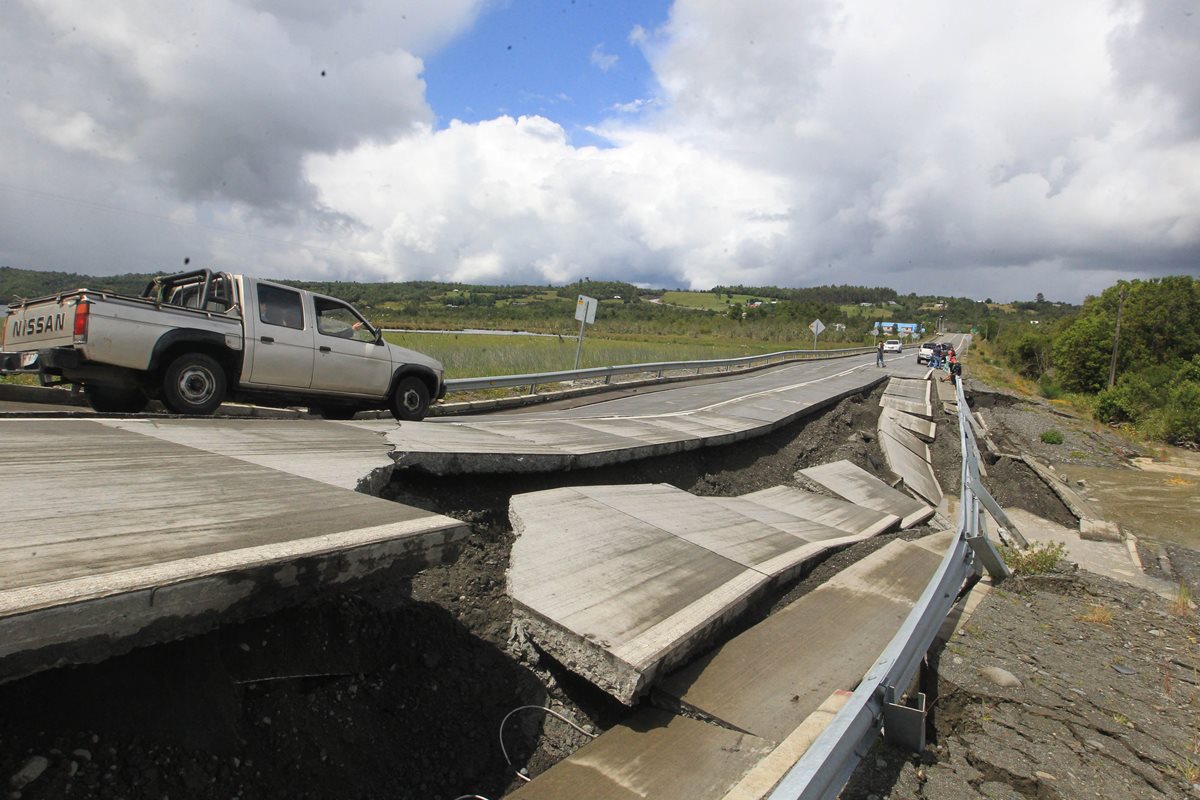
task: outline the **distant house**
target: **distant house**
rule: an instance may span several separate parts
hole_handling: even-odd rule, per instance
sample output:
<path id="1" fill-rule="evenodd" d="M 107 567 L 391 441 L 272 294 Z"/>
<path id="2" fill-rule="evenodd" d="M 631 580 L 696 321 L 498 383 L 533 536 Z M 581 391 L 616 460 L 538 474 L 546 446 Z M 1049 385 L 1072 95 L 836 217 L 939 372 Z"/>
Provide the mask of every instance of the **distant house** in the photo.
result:
<path id="1" fill-rule="evenodd" d="M 873 306 L 873 304 L 868 302 L 861 302 L 859 307 L 869 308 Z"/>

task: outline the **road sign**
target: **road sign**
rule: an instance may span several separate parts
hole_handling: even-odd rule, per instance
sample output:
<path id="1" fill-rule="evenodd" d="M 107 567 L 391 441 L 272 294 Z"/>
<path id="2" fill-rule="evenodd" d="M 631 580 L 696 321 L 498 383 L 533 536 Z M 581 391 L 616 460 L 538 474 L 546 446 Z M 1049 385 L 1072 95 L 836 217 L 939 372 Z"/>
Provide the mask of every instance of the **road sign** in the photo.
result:
<path id="1" fill-rule="evenodd" d="M 594 324 L 598 300 L 584 295 L 579 295 L 577 299 L 577 306 L 575 315 L 575 319 L 586 324 Z"/>
<path id="2" fill-rule="evenodd" d="M 594 324 L 598 300 L 584 295 L 578 295 L 575 319 L 580 321 L 580 325 L 574 369 L 579 369 L 584 331 L 586 325 Z"/>
<path id="3" fill-rule="evenodd" d="M 808 327 L 813 331 L 814 335 L 818 335 L 825 330 L 825 326 L 820 319 L 815 319 Z"/>

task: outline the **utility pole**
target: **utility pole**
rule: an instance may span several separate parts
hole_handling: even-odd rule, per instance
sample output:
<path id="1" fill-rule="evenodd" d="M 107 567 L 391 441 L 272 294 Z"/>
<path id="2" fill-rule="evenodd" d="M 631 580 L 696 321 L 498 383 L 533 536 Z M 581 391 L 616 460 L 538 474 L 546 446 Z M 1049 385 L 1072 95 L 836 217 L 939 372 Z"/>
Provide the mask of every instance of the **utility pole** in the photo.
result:
<path id="1" fill-rule="evenodd" d="M 1110 364 L 1110 372 L 1107 385 L 1110 390 L 1115 383 L 1121 319 L 1124 299 L 1125 299 L 1125 288 L 1122 288 L 1119 294 L 1118 306 L 1117 310 L 1115 328 L 1114 340 Z"/>

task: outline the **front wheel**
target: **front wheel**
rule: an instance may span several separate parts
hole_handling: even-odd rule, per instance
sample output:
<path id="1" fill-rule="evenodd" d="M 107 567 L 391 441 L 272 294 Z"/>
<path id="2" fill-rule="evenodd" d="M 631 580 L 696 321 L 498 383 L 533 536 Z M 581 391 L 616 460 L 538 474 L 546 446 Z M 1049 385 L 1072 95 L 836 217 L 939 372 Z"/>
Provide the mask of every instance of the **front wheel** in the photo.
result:
<path id="1" fill-rule="evenodd" d="M 138 387 L 121 387 L 89 382 L 84 385 L 84 396 L 90 407 L 97 412 L 106 413 L 139 413 L 145 409 L 149 401 L 147 396 Z"/>
<path id="2" fill-rule="evenodd" d="M 413 376 L 401 378 L 394 390 L 391 399 L 391 413 L 395 419 L 403 421 L 420 421 L 426 416 L 430 403 L 430 396 L 429 389 L 421 379 Z"/>
<path id="3" fill-rule="evenodd" d="M 168 366 L 163 378 L 163 403 L 174 413 L 192 415 L 211 415 L 225 399 L 226 387 L 226 375 L 220 364 L 210 356 L 200 353 L 187 353 L 178 357 Z"/>

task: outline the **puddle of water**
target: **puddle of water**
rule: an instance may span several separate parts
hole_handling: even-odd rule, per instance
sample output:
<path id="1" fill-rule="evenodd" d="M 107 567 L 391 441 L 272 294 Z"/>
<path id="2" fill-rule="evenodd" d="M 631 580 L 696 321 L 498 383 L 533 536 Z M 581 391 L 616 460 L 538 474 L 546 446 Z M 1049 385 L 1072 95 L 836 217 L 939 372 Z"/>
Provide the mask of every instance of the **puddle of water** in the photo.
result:
<path id="1" fill-rule="evenodd" d="M 1073 487 L 1085 497 L 1104 518 L 1117 523 L 1123 529 L 1141 538 L 1174 542 L 1195 549 L 1200 548 L 1200 458 L 1193 467 L 1187 459 L 1179 460 L 1178 469 L 1170 469 L 1171 460 L 1164 463 L 1155 462 L 1152 470 L 1080 466 L 1068 464 L 1055 466 L 1070 478 Z M 1086 480 L 1087 488 L 1081 488 L 1075 484 L 1076 479 Z"/>

